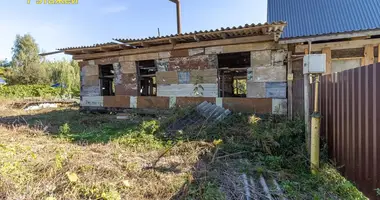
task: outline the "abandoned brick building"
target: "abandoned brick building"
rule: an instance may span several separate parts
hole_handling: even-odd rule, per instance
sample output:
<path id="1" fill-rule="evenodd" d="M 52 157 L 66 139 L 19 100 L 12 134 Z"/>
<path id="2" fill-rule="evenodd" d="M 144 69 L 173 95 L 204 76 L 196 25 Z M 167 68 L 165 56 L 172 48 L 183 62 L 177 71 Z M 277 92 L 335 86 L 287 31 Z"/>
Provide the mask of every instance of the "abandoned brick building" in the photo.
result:
<path id="1" fill-rule="evenodd" d="M 246 112 L 287 114 L 287 69 L 286 65 L 287 51 L 287 45 L 280 45 L 278 41 L 286 24 L 282 22 L 275 22 L 268 24 L 255 24 L 216 30 L 204 31 L 166 36 L 141 39 L 113 39 L 117 42 L 83 47 L 75 47 L 60 49 L 80 62 L 81 70 L 81 109 L 130 109 L 134 108 L 143 109 L 167 109 L 177 106 L 184 106 L 200 103 L 204 101 L 215 103 L 233 111 Z"/>

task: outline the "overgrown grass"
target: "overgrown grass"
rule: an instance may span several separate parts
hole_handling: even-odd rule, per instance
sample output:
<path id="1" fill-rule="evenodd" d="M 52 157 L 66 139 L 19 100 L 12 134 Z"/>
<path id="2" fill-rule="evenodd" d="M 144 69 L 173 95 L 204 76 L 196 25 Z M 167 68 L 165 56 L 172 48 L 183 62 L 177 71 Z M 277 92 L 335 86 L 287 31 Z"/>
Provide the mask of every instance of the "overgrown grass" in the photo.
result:
<path id="1" fill-rule="evenodd" d="M 254 176 L 258 174 L 265 174 L 270 177 L 277 179 L 284 190 L 286 196 L 290 199 L 367 199 L 361 192 L 358 191 L 354 185 L 341 176 L 338 172 L 328 161 L 327 156 L 326 147 L 323 147 L 321 157 L 322 162 L 320 172 L 316 175 L 312 175 L 310 172 L 307 152 L 305 146 L 303 121 L 299 120 L 295 120 L 291 121 L 284 118 L 273 116 L 260 117 L 235 114 L 222 122 L 212 125 L 202 130 L 194 129 L 181 136 L 188 140 L 195 140 L 201 138 L 210 141 L 221 140 L 223 141 L 214 154 L 208 158 L 210 162 L 207 167 L 207 173 L 201 173 L 191 186 L 189 187 L 190 191 L 199 191 L 196 193 L 189 192 L 189 198 L 207 197 L 207 192 L 203 189 L 209 185 L 223 185 L 224 179 L 227 178 L 225 174 L 239 172 L 233 176 L 237 177 L 242 173 L 250 174 Z M 236 171 L 230 172 L 231 165 Z"/>
<path id="2" fill-rule="evenodd" d="M 159 129 L 159 122 L 145 117 L 132 117 L 132 121 L 122 120 L 115 120 L 116 116 L 91 114 L 79 114 L 78 110 L 63 110 L 30 112 L 28 116 L 24 110 L 22 116 L 2 116 L 0 131 L 0 199 L 108 199 L 112 200 L 121 199 L 168 199 L 175 195 L 187 181 L 192 168 L 198 161 L 198 156 L 213 146 L 202 142 L 184 142 L 171 149 L 170 153 L 160 156 L 171 146 L 171 142 L 158 139 L 155 135 Z M 12 126 L 8 126 L 7 121 L 12 121 Z M 13 123 L 18 117 L 22 119 Z"/>
<path id="3" fill-rule="evenodd" d="M 69 109 L 28 112 L 20 111 L 15 114 L 2 115 L 0 131 L 0 199 L 153 199 L 239 199 L 244 192 L 242 188 L 230 186 L 225 180 L 238 179 L 242 173 L 252 176 L 260 174 L 276 178 L 282 187 L 288 199 L 366 199 L 350 182 L 341 177 L 328 161 L 323 147 L 321 170 L 318 175 L 310 175 L 308 157 L 305 148 L 303 122 L 298 120 L 290 121 L 284 118 L 272 116 L 259 117 L 239 114 L 234 114 L 220 123 L 207 123 L 192 127 L 188 127 L 174 135 L 167 136 L 164 128 L 179 118 L 191 112 L 191 108 L 176 110 L 168 117 L 145 117 L 131 115 L 129 120 L 116 120 L 114 115 L 82 114 L 76 109 Z"/>

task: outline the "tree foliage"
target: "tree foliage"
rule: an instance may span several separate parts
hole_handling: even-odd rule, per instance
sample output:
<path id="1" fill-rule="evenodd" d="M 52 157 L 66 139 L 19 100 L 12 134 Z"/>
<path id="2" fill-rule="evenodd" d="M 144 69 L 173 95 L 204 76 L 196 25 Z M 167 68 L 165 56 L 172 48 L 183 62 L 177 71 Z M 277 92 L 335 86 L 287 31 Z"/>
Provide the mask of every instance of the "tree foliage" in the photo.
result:
<path id="1" fill-rule="evenodd" d="M 78 63 L 75 61 L 62 60 L 56 61 L 48 61 L 39 57 L 39 52 L 38 45 L 30 34 L 27 34 L 22 36 L 17 35 L 12 50 L 13 54 L 10 69 L 5 72 L 4 75 L 9 85 L 46 85 L 59 84 L 61 87 L 61 95 L 77 93 L 79 92 L 80 84 L 80 69 Z"/>
<path id="2" fill-rule="evenodd" d="M 16 35 L 16 39 L 14 43 L 14 45 L 12 49 L 13 54 L 12 61 L 12 65 L 13 67 L 17 67 L 26 68 L 33 65 L 34 64 L 38 64 L 39 60 L 39 51 L 38 46 L 34 38 L 29 34 L 23 35 L 25 36 Z"/>

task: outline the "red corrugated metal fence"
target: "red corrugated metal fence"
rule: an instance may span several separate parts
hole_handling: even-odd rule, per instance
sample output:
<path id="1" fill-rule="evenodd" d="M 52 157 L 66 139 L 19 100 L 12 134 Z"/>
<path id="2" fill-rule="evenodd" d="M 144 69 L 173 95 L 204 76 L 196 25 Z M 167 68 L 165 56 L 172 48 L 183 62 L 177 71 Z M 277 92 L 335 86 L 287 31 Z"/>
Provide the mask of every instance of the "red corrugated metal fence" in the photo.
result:
<path id="1" fill-rule="evenodd" d="M 340 172 L 351 181 L 355 183 L 362 192 L 372 199 L 380 199 L 376 194 L 375 189 L 380 187 L 380 105 L 376 105 L 380 100 L 380 63 L 372 65 L 365 66 L 329 75 L 323 76 L 321 80 L 321 112 L 322 116 L 321 127 L 321 135 L 327 139 L 330 158 L 335 162 Z M 303 110 L 303 103 L 301 101 L 303 97 L 303 85 L 302 80 L 297 80 L 294 85 L 295 98 L 299 100 L 292 103 L 298 112 Z"/>

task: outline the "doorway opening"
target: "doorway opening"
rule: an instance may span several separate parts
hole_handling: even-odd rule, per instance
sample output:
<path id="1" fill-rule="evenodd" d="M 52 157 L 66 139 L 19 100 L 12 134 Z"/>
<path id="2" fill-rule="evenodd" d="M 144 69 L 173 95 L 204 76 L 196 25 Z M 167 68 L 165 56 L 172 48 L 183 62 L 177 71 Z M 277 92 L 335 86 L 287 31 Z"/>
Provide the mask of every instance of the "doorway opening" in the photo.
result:
<path id="1" fill-rule="evenodd" d="M 115 76 L 114 72 L 113 65 L 100 65 L 99 68 L 99 75 L 101 91 L 101 96 L 115 96 L 115 89 L 114 80 Z"/>
<path id="2" fill-rule="evenodd" d="M 218 57 L 219 91 L 219 97 L 247 97 L 247 70 L 251 65 L 250 56 L 250 52 L 241 52 L 237 53 L 219 54 Z"/>
<path id="3" fill-rule="evenodd" d="M 137 61 L 136 63 L 137 71 L 138 93 L 141 96 L 157 96 L 157 90 L 156 77 L 157 67 L 155 61 L 156 60 L 146 60 L 142 61 Z"/>

